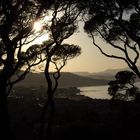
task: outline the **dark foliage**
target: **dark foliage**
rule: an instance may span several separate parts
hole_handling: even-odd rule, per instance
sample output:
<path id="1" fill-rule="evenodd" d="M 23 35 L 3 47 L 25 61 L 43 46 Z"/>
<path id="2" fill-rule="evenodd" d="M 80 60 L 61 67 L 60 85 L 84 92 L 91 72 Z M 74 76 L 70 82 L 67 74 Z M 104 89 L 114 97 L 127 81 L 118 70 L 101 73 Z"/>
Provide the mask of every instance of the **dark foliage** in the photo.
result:
<path id="1" fill-rule="evenodd" d="M 37 65 L 47 59 L 47 65 L 52 61 L 52 57 L 54 53 L 58 60 L 58 53 L 55 52 L 59 50 L 59 45 L 61 49 L 63 54 L 63 58 L 66 54 L 67 55 L 64 60 L 65 62 L 68 58 L 72 58 L 76 55 L 80 53 L 80 49 L 76 46 L 77 50 L 71 46 L 67 45 L 61 45 L 62 41 L 72 35 L 77 28 L 77 24 L 74 23 L 79 14 L 73 14 L 76 12 L 81 13 L 77 10 L 71 10 L 70 5 L 73 2 L 60 0 L 61 1 L 47 0 L 37 0 L 33 1 L 29 0 L 21 1 L 23 0 L 2 0 L 0 3 L 0 65 L 1 67 L 0 76 L 0 132 L 2 132 L 5 136 L 10 134 L 8 109 L 7 104 L 7 96 L 10 92 L 14 84 L 24 79 L 27 74 L 31 69 L 32 67 Z M 33 24 L 37 21 L 43 19 L 50 9 L 53 11 L 52 18 L 50 26 L 45 22 L 42 30 L 37 32 L 33 28 Z M 30 45 L 34 40 L 44 34 L 50 32 L 51 32 L 50 39 L 46 44 L 41 46 L 42 48 L 38 45 Z M 64 11 L 65 15 L 58 18 L 58 11 L 60 15 L 60 11 Z M 45 73 L 49 74 L 47 68 L 47 66 Z M 61 59 L 62 54 L 59 54 L 59 59 Z M 48 84 L 50 79 L 47 76 Z M 28 49 L 25 48 L 28 44 Z M 66 48 L 69 54 L 66 53 Z M 25 70 L 21 71 L 22 67 Z M 46 56 L 44 58 L 44 51 Z M 56 68 L 58 68 L 54 61 Z M 77 51 L 77 54 L 74 52 Z M 56 80 L 60 76 L 57 77 Z M 47 26 L 47 31 L 46 29 Z"/>
<path id="2" fill-rule="evenodd" d="M 140 42 L 140 10 L 140 1 L 138 0 L 133 0 L 135 1 L 130 0 L 126 1 L 114 0 L 108 1 L 110 0 L 90 0 L 92 1 L 87 1 L 87 6 L 85 3 L 85 11 L 87 11 L 83 13 L 83 17 L 85 24 L 84 28 L 88 35 L 92 38 L 94 46 L 95 46 L 100 50 L 102 54 L 108 57 L 122 60 L 136 73 L 138 77 L 140 77 L 140 73 L 138 67 L 139 54 Z M 96 40 L 96 36 L 100 36 L 102 40 L 109 44 L 110 48 L 112 51 L 112 53 L 106 52 L 102 47 Z M 114 51 L 115 50 L 121 52 L 117 54 L 113 53 Z"/>
<path id="3" fill-rule="evenodd" d="M 118 72 L 115 76 L 116 80 L 112 81 L 111 81 L 107 84 L 109 85 L 108 90 L 108 94 L 112 96 L 112 99 L 119 100 L 129 101 L 129 97 L 133 97 L 132 101 L 133 100 L 137 100 L 139 96 L 140 92 L 138 87 L 134 86 L 134 81 L 135 83 L 136 76 L 133 72 L 127 71 L 122 71 Z M 132 86 L 128 87 L 130 86 L 127 86 L 127 84 Z M 124 91 L 123 92 L 123 93 L 120 92 Z"/>

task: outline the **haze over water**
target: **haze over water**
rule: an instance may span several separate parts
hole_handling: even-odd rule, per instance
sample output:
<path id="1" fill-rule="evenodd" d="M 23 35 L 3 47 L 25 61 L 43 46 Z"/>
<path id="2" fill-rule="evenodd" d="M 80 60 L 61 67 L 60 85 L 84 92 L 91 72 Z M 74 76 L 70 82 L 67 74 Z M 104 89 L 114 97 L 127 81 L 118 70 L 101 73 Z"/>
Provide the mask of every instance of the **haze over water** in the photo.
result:
<path id="1" fill-rule="evenodd" d="M 82 95 L 87 96 L 93 99 L 111 99 L 111 96 L 109 95 L 107 89 L 108 91 L 108 85 L 104 85 L 106 86 L 95 86 L 81 87 L 77 87 L 81 90 L 80 95 Z M 140 88 L 140 82 L 136 82 L 138 83 L 135 83 L 135 87 L 136 86 Z"/>

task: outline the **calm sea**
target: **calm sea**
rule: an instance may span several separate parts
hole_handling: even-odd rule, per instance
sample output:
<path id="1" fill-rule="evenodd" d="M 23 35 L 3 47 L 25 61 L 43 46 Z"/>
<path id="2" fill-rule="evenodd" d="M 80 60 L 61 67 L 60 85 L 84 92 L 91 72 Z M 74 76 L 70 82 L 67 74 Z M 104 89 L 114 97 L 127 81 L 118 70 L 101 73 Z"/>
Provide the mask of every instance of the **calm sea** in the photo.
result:
<path id="1" fill-rule="evenodd" d="M 108 90 L 108 85 L 104 86 L 93 86 L 83 87 L 79 87 L 77 88 L 81 90 L 80 95 L 84 95 L 94 99 L 111 99 L 111 97 L 108 93 L 107 88 Z M 135 83 L 135 87 L 136 86 L 140 88 L 140 82 Z"/>

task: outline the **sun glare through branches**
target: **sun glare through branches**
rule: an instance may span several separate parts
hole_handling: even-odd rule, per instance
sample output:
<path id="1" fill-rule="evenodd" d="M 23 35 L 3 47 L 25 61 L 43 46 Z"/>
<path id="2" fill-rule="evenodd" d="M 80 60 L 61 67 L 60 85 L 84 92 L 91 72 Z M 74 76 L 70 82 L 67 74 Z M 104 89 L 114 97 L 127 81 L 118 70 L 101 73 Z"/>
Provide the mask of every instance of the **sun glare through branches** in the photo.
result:
<path id="1" fill-rule="evenodd" d="M 42 30 L 43 28 L 43 26 L 41 22 L 40 21 L 36 21 L 35 23 L 34 21 L 33 29 L 37 32 Z"/>

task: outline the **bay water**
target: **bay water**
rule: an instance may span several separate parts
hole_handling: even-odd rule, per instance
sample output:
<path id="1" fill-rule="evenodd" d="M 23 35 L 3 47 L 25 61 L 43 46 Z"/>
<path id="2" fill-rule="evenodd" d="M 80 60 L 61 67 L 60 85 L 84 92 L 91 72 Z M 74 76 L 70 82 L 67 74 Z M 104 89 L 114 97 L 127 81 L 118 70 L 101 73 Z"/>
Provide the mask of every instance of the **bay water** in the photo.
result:
<path id="1" fill-rule="evenodd" d="M 82 87 L 78 87 L 79 90 L 80 88 L 81 93 L 80 91 L 80 95 L 88 96 L 89 97 L 93 99 L 111 99 L 112 95 L 111 97 L 108 93 L 108 85 L 104 85 L 106 86 L 92 86 Z M 138 83 L 135 83 L 135 87 L 136 86 L 140 88 L 140 82 L 136 82 Z"/>

